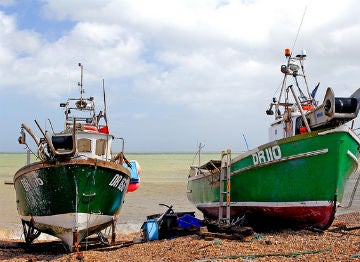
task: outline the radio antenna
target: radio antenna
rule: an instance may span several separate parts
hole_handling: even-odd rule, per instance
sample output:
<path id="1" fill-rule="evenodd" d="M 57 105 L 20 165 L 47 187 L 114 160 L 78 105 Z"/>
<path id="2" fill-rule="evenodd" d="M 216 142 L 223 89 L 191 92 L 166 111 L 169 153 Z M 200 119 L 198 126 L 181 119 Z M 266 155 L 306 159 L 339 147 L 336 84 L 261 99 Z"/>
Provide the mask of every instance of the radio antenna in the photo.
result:
<path id="1" fill-rule="evenodd" d="M 299 26 L 295 40 L 293 44 L 293 48 L 292 46 L 291 52 L 294 50 L 297 40 L 299 36 L 300 30 L 302 26 L 302 22 L 303 23 L 307 8 L 307 6 L 305 6 L 304 12 L 302 17 L 301 22 Z"/>

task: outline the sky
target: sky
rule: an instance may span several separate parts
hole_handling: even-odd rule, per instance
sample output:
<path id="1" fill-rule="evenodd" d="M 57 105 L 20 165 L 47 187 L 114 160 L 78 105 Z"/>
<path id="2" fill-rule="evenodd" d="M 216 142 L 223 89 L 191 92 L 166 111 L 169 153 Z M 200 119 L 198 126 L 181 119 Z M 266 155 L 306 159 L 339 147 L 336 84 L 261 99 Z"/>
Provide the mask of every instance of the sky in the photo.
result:
<path id="1" fill-rule="evenodd" d="M 21 123 L 25 123 L 41 136 L 34 122 L 35 118 L 44 129 L 49 129 L 49 118 L 56 131 L 62 131 L 64 124 L 64 112 L 58 105 L 69 97 L 79 97 L 79 89 L 77 84 L 80 79 L 79 61 L 84 65 L 84 87 L 86 96 L 94 96 L 99 110 L 103 110 L 102 78 L 105 82 L 107 110 L 110 132 L 125 139 L 125 152 L 195 152 L 199 143 L 205 144 L 204 151 L 217 152 L 230 148 L 234 151 L 243 151 L 255 147 L 268 141 L 268 127 L 274 119 L 265 113 L 283 78 L 279 67 L 286 62 L 283 52 L 285 48 L 291 48 L 294 53 L 306 49 L 307 55 L 305 66 L 309 86 L 314 87 L 320 81 L 320 86 L 316 97 L 321 103 L 327 87 L 333 87 L 336 96 L 350 96 L 360 85 L 360 2 L 353 0 L 334 1 L 330 0 L 303 1 L 283 0 L 91 0 L 33 0 L 29 1 L 0 0 L 0 90 L 1 112 L 0 152 L 22 152 L 24 147 L 17 142 Z"/>

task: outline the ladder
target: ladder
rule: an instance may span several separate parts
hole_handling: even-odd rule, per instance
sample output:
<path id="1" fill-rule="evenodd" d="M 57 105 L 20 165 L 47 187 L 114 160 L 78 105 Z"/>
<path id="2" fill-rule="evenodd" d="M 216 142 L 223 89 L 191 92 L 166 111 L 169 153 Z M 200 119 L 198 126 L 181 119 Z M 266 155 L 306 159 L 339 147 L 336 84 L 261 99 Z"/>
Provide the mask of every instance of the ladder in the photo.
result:
<path id="1" fill-rule="evenodd" d="M 222 155 L 220 179 L 220 186 L 219 209 L 219 213 L 218 222 L 220 223 L 224 223 L 228 225 L 230 225 L 230 203 L 231 205 L 230 196 L 230 179 L 231 157 L 231 151 L 229 148 L 226 152 L 224 151 L 221 152 Z"/>

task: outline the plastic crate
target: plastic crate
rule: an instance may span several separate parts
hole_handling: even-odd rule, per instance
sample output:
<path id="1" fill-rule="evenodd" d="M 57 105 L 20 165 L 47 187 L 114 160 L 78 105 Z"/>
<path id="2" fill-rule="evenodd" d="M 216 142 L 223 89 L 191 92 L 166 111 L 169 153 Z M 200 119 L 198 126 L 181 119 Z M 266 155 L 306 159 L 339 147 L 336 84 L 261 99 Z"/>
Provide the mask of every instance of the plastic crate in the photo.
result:
<path id="1" fill-rule="evenodd" d="M 199 219 L 198 219 L 195 217 L 188 214 L 185 214 L 177 219 L 178 223 L 178 226 L 181 228 L 187 228 L 196 227 L 200 228 L 201 227 Z"/>

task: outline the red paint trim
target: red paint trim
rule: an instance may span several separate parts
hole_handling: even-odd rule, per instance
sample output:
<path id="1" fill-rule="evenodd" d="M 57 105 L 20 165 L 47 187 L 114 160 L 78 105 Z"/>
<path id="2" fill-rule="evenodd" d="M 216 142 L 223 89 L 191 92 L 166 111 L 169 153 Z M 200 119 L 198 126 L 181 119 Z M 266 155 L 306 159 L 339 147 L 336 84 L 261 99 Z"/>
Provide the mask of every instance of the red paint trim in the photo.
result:
<path id="1" fill-rule="evenodd" d="M 231 206 L 231 217 L 240 217 L 244 215 L 248 216 L 248 221 L 250 224 L 254 223 L 260 225 L 259 223 L 268 223 L 271 221 L 282 221 L 293 225 L 302 226 L 313 226 L 320 229 L 325 229 L 330 226 L 335 215 L 335 207 L 333 202 L 329 202 L 329 205 L 325 206 L 304 206 L 280 207 L 258 206 Z M 218 219 L 218 214 L 219 208 L 215 206 L 211 207 L 204 207 L 202 206 L 197 208 L 204 213 L 204 216 L 215 219 Z"/>

